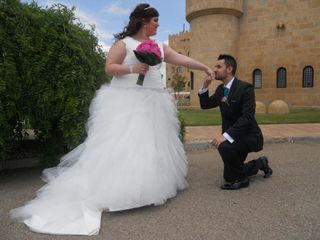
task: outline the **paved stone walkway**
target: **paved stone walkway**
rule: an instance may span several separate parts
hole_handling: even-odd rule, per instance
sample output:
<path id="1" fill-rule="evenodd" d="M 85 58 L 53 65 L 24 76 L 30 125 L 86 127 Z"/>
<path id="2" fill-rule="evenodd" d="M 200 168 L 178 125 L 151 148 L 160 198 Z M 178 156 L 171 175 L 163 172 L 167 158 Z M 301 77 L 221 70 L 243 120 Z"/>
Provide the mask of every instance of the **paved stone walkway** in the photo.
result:
<path id="1" fill-rule="evenodd" d="M 315 123 L 313 124 L 272 124 L 260 125 L 261 128 L 264 135 L 265 142 L 276 141 L 286 141 L 291 142 L 297 139 L 305 139 L 303 138 L 312 139 L 320 139 L 320 123 Z M 186 132 L 185 141 L 186 143 L 203 142 L 207 142 L 211 141 L 214 136 L 221 133 L 221 126 L 195 126 L 193 127 L 186 127 Z"/>

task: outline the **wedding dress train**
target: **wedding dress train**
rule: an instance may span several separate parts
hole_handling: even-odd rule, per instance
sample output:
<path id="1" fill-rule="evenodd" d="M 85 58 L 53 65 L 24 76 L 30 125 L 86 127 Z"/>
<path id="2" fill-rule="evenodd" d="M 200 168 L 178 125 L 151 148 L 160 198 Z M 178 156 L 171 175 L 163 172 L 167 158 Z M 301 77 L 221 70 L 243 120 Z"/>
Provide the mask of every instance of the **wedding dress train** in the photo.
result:
<path id="1" fill-rule="evenodd" d="M 179 138 L 179 122 L 177 118 L 177 112 L 172 95 L 165 90 L 159 69 L 161 64 L 150 68 L 145 77 L 143 86 L 136 86 L 137 74 L 131 74 L 119 77 L 114 77 L 110 85 L 104 85 L 97 92 L 90 106 L 90 115 L 87 125 L 87 137 L 85 141 L 62 158 L 60 164 L 56 167 L 44 170 L 44 179 L 47 183 L 38 191 L 35 199 L 18 208 L 11 210 L 11 217 L 25 223 L 32 231 L 53 234 L 92 235 L 98 234 L 100 227 L 101 215 L 103 211 L 119 211 L 149 205 L 160 205 L 165 203 L 167 199 L 175 196 L 177 191 L 187 188 L 185 177 L 187 173 L 187 163 L 183 146 Z M 140 43 L 130 37 L 126 37 L 123 41 L 127 49 L 127 54 L 123 64 L 135 64 L 139 63 L 132 52 Z"/>

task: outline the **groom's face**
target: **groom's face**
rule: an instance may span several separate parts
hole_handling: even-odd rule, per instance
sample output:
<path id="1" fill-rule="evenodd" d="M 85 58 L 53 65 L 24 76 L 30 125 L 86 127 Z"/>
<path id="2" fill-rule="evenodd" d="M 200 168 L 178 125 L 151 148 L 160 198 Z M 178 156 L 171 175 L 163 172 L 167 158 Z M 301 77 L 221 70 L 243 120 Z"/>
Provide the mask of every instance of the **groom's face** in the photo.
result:
<path id="1" fill-rule="evenodd" d="M 214 68 L 215 78 L 216 80 L 220 80 L 222 81 L 226 79 L 227 77 L 228 72 L 224 60 L 218 60 Z"/>

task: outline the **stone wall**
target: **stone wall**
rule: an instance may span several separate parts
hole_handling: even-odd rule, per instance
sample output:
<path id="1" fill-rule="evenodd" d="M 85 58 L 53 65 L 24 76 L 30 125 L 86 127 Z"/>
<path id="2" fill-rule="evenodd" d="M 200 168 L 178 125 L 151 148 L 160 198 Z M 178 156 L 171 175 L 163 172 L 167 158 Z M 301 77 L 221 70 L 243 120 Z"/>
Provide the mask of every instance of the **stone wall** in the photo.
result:
<path id="1" fill-rule="evenodd" d="M 318 84 L 320 73 L 320 63 L 319 59 L 320 53 L 320 0 L 277 0 L 269 1 L 249 0 L 244 2 L 244 14 L 240 20 L 240 41 L 239 41 L 237 58 L 239 65 L 238 72 L 238 76 L 242 79 L 252 82 L 253 69 L 260 68 L 262 72 L 262 89 L 256 89 L 256 99 L 267 104 L 276 99 L 282 99 L 291 106 L 306 105 L 314 106 L 320 104 L 320 85 Z M 303 88 L 302 84 L 303 70 L 305 66 L 312 66 L 314 70 L 314 88 Z M 276 88 L 276 74 L 279 67 L 285 67 L 287 71 L 287 88 Z"/>
<path id="2" fill-rule="evenodd" d="M 255 69 L 260 69 L 262 73 L 262 88 L 256 90 L 256 99 L 267 105 L 275 99 L 281 99 L 288 103 L 290 107 L 295 106 L 320 106 L 320 87 L 318 83 L 320 76 L 320 63 L 318 59 L 320 55 L 320 0 L 274 0 L 270 1 L 258 0 L 186 0 L 186 17 L 190 24 L 190 33 L 189 52 L 185 48 L 183 53 L 188 53 L 192 57 L 201 61 L 211 67 L 214 66 L 217 56 L 221 53 L 234 55 L 237 59 L 238 63 L 237 77 L 252 83 L 252 74 Z M 191 91 L 191 105 L 199 106 L 197 93 L 206 74 L 194 70 L 194 87 Z M 302 88 L 302 74 L 304 66 L 312 66 L 314 71 L 314 84 L 312 88 Z M 279 67 L 287 68 L 287 88 L 276 88 L 276 74 Z M 211 92 L 215 89 L 219 82 L 215 82 L 211 87 Z M 187 76 L 190 80 L 190 71 Z M 169 45 L 174 44 L 169 41 Z"/>
<path id="3" fill-rule="evenodd" d="M 185 31 L 184 31 L 177 34 L 169 35 L 169 46 L 173 49 L 179 53 L 187 56 L 189 55 L 190 47 L 190 33 Z M 166 64 L 166 84 L 167 88 L 170 88 L 173 80 L 173 74 L 178 73 L 185 77 L 187 82 L 184 91 L 190 91 L 190 85 L 191 87 L 190 78 L 190 74 L 189 69 L 169 64 Z"/>

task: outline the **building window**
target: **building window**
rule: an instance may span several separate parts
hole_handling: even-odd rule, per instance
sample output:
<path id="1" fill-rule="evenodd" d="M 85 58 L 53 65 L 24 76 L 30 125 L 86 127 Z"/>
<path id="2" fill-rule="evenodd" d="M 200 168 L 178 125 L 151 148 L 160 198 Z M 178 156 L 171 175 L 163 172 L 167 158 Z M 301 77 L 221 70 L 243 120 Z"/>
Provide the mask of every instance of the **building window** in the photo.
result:
<path id="1" fill-rule="evenodd" d="M 191 86 L 190 87 L 192 91 L 194 88 L 194 74 L 191 70 L 190 75 L 190 84 Z"/>
<path id="2" fill-rule="evenodd" d="M 313 86 L 313 80 L 314 72 L 312 67 L 310 66 L 306 66 L 303 70 L 303 80 L 302 87 L 305 88 L 312 88 Z"/>
<path id="3" fill-rule="evenodd" d="M 286 69 L 282 67 L 278 69 L 277 74 L 277 88 L 286 88 L 287 83 L 286 74 Z"/>
<path id="4" fill-rule="evenodd" d="M 262 88 L 262 73 L 260 69 L 255 69 L 253 72 L 253 84 L 255 88 Z"/>

